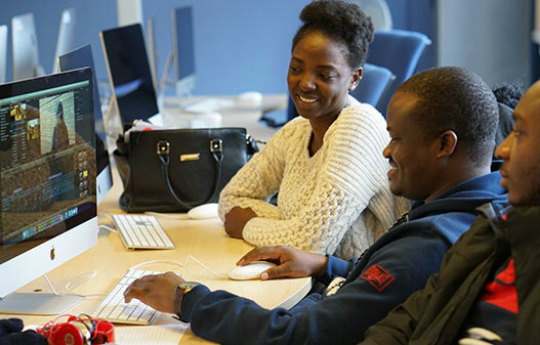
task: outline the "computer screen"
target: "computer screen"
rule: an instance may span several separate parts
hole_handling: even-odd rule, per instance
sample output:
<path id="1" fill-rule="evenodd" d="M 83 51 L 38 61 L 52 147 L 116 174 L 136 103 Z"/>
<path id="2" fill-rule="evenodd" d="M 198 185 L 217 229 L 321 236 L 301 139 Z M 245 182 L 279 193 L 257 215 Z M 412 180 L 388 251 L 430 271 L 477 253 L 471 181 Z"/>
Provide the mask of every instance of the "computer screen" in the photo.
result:
<path id="1" fill-rule="evenodd" d="M 52 73 L 57 73 L 58 71 L 57 57 L 75 48 L 75 36 L 76 20 L 75 11 L 72 7 L 63 11 L 61 17 L 56 47 L 52 69 Z"/>
<path id="2" fill-rule="evenodd" d="M 99 203 L 110 189 L 113 183 L 109 155 L 106 143 L 106 136 L 100 102 L 100 100 L 96 77 L 94 72 L 93 83 L 94 105 L 94 115 L 96 134 L 96 149 L 97 171 L 97 202 Z M 95 72 L 92 54 L 91 45 L 85 45 L 58 57 L 59 71 L 66 71 L 80 68 L 89 67 Z"/>
<path id="3" fill-rule="evenodd" d="M 43 75 L 39 62 L 38 44 L 37 39 L 34 21 L 34 17 L 32 13 L 28 13 L 13 17 L 11 23 L 12 31 L 12 50 L 13 80 L 15 81 Z"/>
<path id="4" fill-rule="evenodd" d="M 11 310 L 14 304 L 18 306 L 20 295 L 12 292 L 93 246 L 97 243 L 96 172 L 92 72 L 87 68 L 58 74 L 0 85 L 0 188 L 1 192 L 0 235 L 0 277 L 4 277 L 0 286 L 0 298 L 8 297 L 0 301 L 0 310 Z M 21 307 L 27 313 L 41 305 L 33 299 L 23 297 L 23 301 L 33 300 L 32 305 Z M 52 297 L 47 294 L 33 293 L 34 297 Z"/>
<path id="5" fill-rule="evenodd" d="M 102 31 L 100 35 L 110 80 L 113 96 L 116 100 L 121 119 L 123 124 L 131 123 L 135 120 L 148 120 L 159 113 L 155 90 L 153 84 L 142 28 L 140 23 L 108 30 Z"/>
<path id="6" fill-rule="evenodd" d="M 7 60 L 7 50 L 8 46 L 7 35 L 7 29 L 8 31 L 7 25 L 0 25 L 0 84 L 6 82 Z"/>
<path id="7" fill-rule="evenodd" d="M 193 27 L 192 8 L 188 6 L 174 9 L 173 14 L 173 30 L 174 60 L 176 84 L 176 91 L 178 95 L 190 95 L 195 86 L 195 67 L 194 46 Z"/>

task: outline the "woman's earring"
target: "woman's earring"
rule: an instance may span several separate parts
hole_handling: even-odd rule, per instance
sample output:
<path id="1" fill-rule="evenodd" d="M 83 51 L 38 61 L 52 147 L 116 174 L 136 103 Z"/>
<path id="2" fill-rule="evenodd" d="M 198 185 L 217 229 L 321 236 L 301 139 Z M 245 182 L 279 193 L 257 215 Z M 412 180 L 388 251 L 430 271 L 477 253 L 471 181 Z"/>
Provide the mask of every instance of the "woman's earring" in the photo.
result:
<path id="1" fill-rule="evenodd" d="M 361 76 L 359 76 L 358 80 L 352 83 L 351 84 L 349 88 L 349 90 L 350 92 L 354 90 L 355 90 L 358 85 L 359 81 L 363 78 L 362 74 Z"/>

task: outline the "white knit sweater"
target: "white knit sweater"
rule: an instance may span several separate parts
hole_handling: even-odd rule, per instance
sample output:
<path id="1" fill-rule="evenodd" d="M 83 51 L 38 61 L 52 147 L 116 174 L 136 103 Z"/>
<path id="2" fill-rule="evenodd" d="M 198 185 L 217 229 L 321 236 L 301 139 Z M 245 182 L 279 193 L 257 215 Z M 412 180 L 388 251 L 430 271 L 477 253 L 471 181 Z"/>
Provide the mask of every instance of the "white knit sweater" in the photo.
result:
<path id="1" fill-rule="evenodd" d="M 294 119 L 277 132 L 263 149 L 250 160 L 232 179 L 220 194 L 219 213 L 221 220 L 234 207 L 250 208 L 258 215 L 247 223 L 243 231 L 244 240 L 256 246 L 271 245 L 286 245 L 321 254 L 333 254 L 345 258 L 358 256 L 378 238 L 388 230 L 398 216 L 407 211 L 410 204 L 401 198 L 396 198 L 391 194 L 386 174 L 390 166 L 381 154 L 389 140 L 384 119 L 372 106 L 360 103 L 350 96 L 348 104 L 327 131 L 321 148 L 311 158 L 308 150 L 312 132 L 309 121 L 302 118 Z M 265 201 L 279 190 L 277 207 Z"/>

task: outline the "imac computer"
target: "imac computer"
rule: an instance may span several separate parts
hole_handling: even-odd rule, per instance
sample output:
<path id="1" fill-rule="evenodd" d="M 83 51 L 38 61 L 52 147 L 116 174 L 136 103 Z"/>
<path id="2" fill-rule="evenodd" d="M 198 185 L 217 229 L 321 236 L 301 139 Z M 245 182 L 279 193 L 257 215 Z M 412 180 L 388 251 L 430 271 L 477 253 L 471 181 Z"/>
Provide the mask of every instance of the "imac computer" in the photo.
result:
<path id="1" fill-rule="evenodd" d="M 194 46 L 193 27 L 192 8 L 190 6 L 173 9 L 173 49 L 176 90 L 177 95 L 190 95 L 195 86 L 195 67 Z"/>
<path id="2" fill-rule="evenodd" d="M 101 109 L 100 100 L 95 72 L 93 73 L 93 84 L 94 106 L 94 115 L 96 135 L 96 149 L 97 171 L 97 202 L 99 204 L 105 195 L 110 189 L 113 183 L 110 165 L 109 153 L 107 149 L 105 128 Z M 95 71 L 92 54 L 91 45 L 85 45 L 58 57 L 58 67 L 60 71 L 66 71 L 80 68 L 89 67 Z"/>
<path id="3" fill-rule="evenodd" d="M 52 69 L 53 74 L 58 72 L 57 57 L 75 48 L 75 28 L 76 22 L 75 11 L 72 7 L 63 11 L 61 17 L 58 36 Z"/>
<path id="4" fill-rule="evenodd" d="M 34 21 L 34 17 L 32 13 L 25 14 L 13 17 L 11 23 L 12 31 L 12 54 L 13 76 L 14 81 L 36 77 L 44 74 L 39 62 L 38 44 L 37 39 Z"/>
<path id="5" fill-rule="evenodd" d="M 174 83 L 176 91 L 176 95 L 181 96 L 178 106 L 188 113 L 213 113 L 219 109 L 233 105 L 233 101 L 229 99 L 206 97 L 201 100 L 195 100 L 191 98 L 196 82 L 196 69 L 195 62 L 193 10 L 191 6 L 187 6 L 173 9 L 173 49 L 167 59 L 163 75 L 160 84 L 160 97 L 164 97 L 166 88 L 169 82 L 169 74 L 171 63 L 174 67 Z"/>
<path id="6" fill-rule="evenodd" d="M 0 188 L 1 192 L 0 235 L 0 277 L 4 277 L 0 286 L 0 311 L 14 313 L 56 314 L 63 312 L 81 300 L 81 296 L 43 293 L 13 293 L 19 288 L 92 247 L 97 243 L 98 229 L 96 198 L 96 175 L 92 72 L 87 68 L 58 74 L 0 85 Z"/>
<path id="7" fill-rule="evenodd" d="M 100 35 L 111 86 L 112 94 L 110 109 L 114 108 L 115 102 L 123 125 L 131 123 L 135 120 L 144 120 L 154 122 L 159 119 L 159 113 L 156 93 L 153 84 L 142 28 L 140 24 L 135 24 L 102 31 Z M 106 124 L 109 120 L 106 115 Z"/>

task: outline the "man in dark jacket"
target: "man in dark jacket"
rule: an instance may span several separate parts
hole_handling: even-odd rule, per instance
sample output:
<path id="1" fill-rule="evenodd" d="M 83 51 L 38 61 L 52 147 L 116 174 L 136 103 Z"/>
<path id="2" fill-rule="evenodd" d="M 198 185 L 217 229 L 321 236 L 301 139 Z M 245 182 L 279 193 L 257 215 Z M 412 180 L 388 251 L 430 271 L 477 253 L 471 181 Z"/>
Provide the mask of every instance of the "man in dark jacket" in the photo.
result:
<path id="1" fill-rule="evenodd" d="M 513 131 L 496 150 L 496 155 L 504 161 L 501 168 L 502 184 L 508 191 L 508 200 L 513 206 L 501 214 L 487 204 L 483 209 L 483 214 L 472 227 L 450 250 L 444 259 L 440 272 L 432 276 L 424 289 L 414 294 L 403 304 L 395 309 L 382 321 L 368 330 L 364 344 L 473 344 L 536 344 L 540 338 L 540 235 L 538 229 L 540 215 L 540 82 L 536 82 L 525 94 L 515 109 L 514 118 L 515 122 Z"/>
<path id="2" fill-rule="evenodd" d="M 460 235 L 468 229 L 478 214 L 476 208 L 487 202 L 501 202 L 505 200 L 505 192 L 499 185 L 500 177 L 499 173 L 489 173 L 498 114 L 496 101 L 492 92 L 478 76 L 462 68 L 438 68 L 421 73 L 402 85 L 391 99 L 387 114 L 388 130 L 392 139 L 383 153 L 389 160 L 391 168 L 388 174 L 392 192 L 416 201 L 408 214 L 404 216 L 384 235 L 373 244 L 360 258 L 344 261 L 332 256 L 322 256 L 285 247 L 270 247 L 254 249 L 239 261 L 243 265 L 255 260 L 269 260 L 281 264 L 261 274 L 262 279 L 313 275 L 327 287 L 323 292 L 310 294 L 291 310 L 279 308 L 267 311 L 251 301 L 223 291 L 210 292 L 204 285 L 185 284 L 182 278 L 173 273 L 145 277 L 134 282 L 125 292 L 126 301 L 136 298 L 162 311 L 175 313 L 183 320 L 190 323 L 194 333 L 206 339 L 225 344 L 353 344 L 362 340 L 365 329 L 384 317 L 394 307 L 424 285 L 430 275 L 438 270 L 443 256 Z"/>

